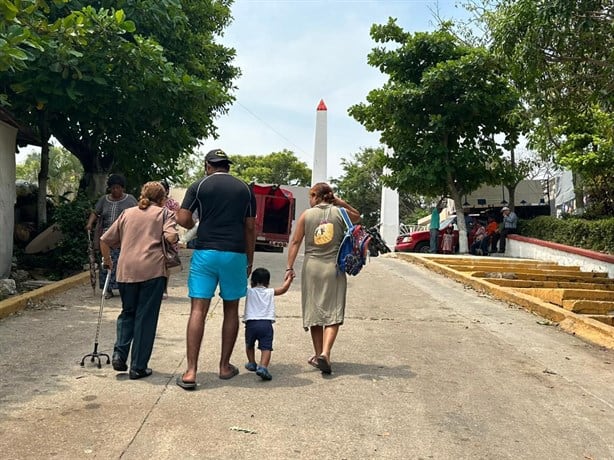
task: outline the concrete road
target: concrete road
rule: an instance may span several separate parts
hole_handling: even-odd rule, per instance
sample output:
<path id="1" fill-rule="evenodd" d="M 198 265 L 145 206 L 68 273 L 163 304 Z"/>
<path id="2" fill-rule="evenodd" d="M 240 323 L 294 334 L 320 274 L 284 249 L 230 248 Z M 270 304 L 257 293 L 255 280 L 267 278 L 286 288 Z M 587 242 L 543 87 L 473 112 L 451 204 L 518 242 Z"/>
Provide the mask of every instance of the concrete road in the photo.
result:
<path id="1" fill-rule="evenodd" d="M 198 391 L 187 392 L 174 385 L 175 377 L 185 369 L 185 328 L 189 311 L 184 272 L 171 278 L 170 298 L 163 303 L 155 348 L 150 364 L 155 372 L 151 378 L 133 381 L 104 364 L 101 370 L 87 360 L 85 367 L 79 365 L 83 355 L 92 352 L 100 299 L 85 285 L 67 291 L 0 321 L 0 452 L 3 459 L 80 459 L 260 458 L 394 459 L 614 459 L 614 351 L 593 346 L 555 328 L 535 315 L 479 294 L 424 268 L 388 256 L 373 259 L 358 277 L 349 279 L 348 313 L 332 355 L 333 375 L 324 377 L 306 362 L 311 353 L 310 336 L 302 330 L 300 314 L 300 273 L 288 294 L 278 297 L 275 348 L 270 369 L 274 379 L 266 383 L 242 367 L 245 361 L 242 330 L 232 359 L 242 372 L 232 380 L 221 380 L 217 377 L 222 306 L 214 299 L 201 354 Z M 120 301 L 116 297 L 106 303 L 100 336 L 100 351 L 111 353 Z M 279 284 L 285 268 L 285 254 L 256 253 L 256 264 L 273 270 L 273 284 Z"/>

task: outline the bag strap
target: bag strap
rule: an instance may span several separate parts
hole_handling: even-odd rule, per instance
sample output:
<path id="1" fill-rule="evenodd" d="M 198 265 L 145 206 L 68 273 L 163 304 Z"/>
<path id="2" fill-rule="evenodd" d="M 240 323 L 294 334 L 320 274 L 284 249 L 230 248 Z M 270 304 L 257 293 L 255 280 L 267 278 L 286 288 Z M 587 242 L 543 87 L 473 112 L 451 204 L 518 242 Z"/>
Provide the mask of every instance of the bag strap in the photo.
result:
<path id="1" fill-rule="evenodd" d="M 339 210 L 345 223 L 348 230 L 351 230 L 353 227 L 354 226 L 351 221 L 344 207 L 338 207 Z"/>

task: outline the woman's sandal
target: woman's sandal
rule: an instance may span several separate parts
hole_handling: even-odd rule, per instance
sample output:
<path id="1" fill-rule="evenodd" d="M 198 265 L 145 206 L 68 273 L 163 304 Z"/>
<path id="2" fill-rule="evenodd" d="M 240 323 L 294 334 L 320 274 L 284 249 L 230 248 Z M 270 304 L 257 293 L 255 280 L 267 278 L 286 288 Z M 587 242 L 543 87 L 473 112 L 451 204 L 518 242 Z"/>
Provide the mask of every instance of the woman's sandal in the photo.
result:
<path id="1" fill-rule="evenodd" d="M 317 356 L 315 355 L 312 356 L 307 360 L 308 364 L 315 368 L 319 367 L 318 366 L 317 360 Z"/>
<path id="2" fill-rule="evenodd" d="M 331 366 L 328 357 L 324 355 L 320 355 L 317 359 L 317 366 L 323 374 L 331 374 L 332 372 Z"/>

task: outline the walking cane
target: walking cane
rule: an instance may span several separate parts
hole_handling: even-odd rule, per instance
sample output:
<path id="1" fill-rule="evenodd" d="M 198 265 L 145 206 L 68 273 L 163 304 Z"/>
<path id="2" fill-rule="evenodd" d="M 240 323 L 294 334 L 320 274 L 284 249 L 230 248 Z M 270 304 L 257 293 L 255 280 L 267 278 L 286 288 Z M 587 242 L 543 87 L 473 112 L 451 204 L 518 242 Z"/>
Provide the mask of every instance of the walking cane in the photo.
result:
<path id="1" fill-rule="evenodd" d="M 84 356 L 80 364 L 83 368 L 86 358 L 90 357 L 93 364 L 97 359 L 97 366 L 100 370 L 101 366 L 101 357 L 107 357 L 107 365 L 110 364 L 110 358 L 108 354 L 98 352 L 98 343 L 99 337 L 102 318 L 102 314 L 105 300 L 105 294 L 107 291 L 108 286 L 110 282 L 111 270 L 107 268 L 107 273 L 101 298 L 101 302 L 99 311 L 97 324 L 95 337 L 94 348 L 93 352 Z"/>

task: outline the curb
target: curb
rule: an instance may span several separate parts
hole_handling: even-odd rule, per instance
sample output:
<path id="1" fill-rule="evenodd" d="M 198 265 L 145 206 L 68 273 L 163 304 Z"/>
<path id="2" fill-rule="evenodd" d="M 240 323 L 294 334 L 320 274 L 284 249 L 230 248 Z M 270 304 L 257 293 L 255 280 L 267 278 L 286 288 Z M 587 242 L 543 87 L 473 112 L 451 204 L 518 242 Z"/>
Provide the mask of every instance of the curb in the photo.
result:
<path id="1" fill-rule="evenodd" d="M 518 305 L 527 310 L 558 324 L 561 329 L 595 344 L 607 348 L 614 349 L 614 328 L 594 319 L 577 314 L 528 295 L 518 292 L 511 288 L 494 285 L 481 279 L 472 277 L 472 272 L 459 272 L 439 263 L 430 260 L 426 257 L 419 256 L 409 253 L 395 253 L 396 257 L 403 260 L 420 264 L 433 271 L 447 276 L 457 281 L 470 286 L 478 291 L 487 293 L 497 299 Z"/>
<path id="2" fill-rule="evenodd" d="M 3 318 L 11 314 L 26 308 L 28 303 L 36 300 L 42 297 L 53 295 L 89 281 L 89 271 L 87 271 L 70 277 L 43 287 L 33 290 L 23 294 L 0 301 L 0 318 Z"/>

